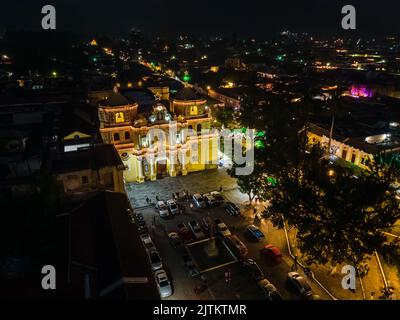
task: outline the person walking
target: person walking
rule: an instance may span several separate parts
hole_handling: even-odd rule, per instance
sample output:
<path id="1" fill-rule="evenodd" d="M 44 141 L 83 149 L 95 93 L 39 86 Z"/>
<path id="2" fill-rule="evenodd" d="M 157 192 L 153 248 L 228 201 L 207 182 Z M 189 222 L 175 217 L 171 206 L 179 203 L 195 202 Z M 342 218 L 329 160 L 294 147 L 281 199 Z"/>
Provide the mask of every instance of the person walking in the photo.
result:
<path id="1" fill-rule="evenodd" d="M 225 281 L 227 288 L 230 284 L 231 280 L 231 272 L 228 268 L 225 272 Z"/>
<path id="2" fill-rule="evenodd" d="M 146 203 L 149 204 L 150 200 L 147 196 L 146 199 Z"/>

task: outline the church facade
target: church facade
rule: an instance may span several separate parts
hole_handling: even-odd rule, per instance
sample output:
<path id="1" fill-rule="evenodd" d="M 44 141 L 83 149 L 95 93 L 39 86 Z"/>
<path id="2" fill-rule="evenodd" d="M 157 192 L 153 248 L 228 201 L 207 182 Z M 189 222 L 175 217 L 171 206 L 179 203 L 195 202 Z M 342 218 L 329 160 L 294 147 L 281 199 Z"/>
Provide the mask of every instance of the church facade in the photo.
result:
<path id="1" fill-rule="evenodd" d="M 124 177 L 125 182 L 142 182 L 155 180 L 167 176 L 185 175 L 192 172 L 216 168 L 218 164 L 218 146 L 219 136 L 218 131 L 212 129 L 212 120 L 206 100 L 197 96 L 190 88 L 183 88 L 174 98 L 166 102 L 156 101 L 150 110 L 141 113 L 138 103 L 131 101 L 115 90 L 107 99 L 100 102 L 98 108 L 98 114 L 100 126 L 100 132 L 104 143 L 114 145 L 118 152 L 125 166 Z"/>

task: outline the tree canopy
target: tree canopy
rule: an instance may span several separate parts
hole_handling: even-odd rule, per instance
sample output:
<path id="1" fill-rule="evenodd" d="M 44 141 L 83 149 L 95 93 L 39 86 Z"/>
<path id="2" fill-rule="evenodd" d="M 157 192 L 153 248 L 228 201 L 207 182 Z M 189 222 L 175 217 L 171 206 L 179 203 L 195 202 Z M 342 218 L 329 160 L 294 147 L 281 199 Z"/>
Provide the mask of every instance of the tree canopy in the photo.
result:
<path id="1" fill-rule="evenodd" d="M 309 263 L 340 263 L 345 261 L 359 264 L 370 254 L 384 246 L 386 239 L 384 234 L 400 217 L 399 203 L 395 196 L 395 192 L 391 187 L 398 174 L 397 166 L 388 165 L 388 156 L 380 156 L 369 164 L 371 170 L 355 174 L 353 170 L 331 162 L 323 156 L 325 152 L 319 145 L 309 146 L 307 138 L 309 107 L 305 104 L 296 105 L 285 102 L 282 98 L 271 96 L 266 103 L 259 105 L 249 99 L 244 100 L 239 120 L 243 126 L 256 129 L 254 154 L 255 152 L 254 171 L 250 176 L 236 176 L 238 185 L 241 191 L 249 195 L 255 195 L 264 200 L 269 200 L 269 206 L 263 214 L 277 226 L 282 228 L 284 220 L 288 225 L 296 228 L 299 248 Z M 273 178 L 277 183 L 272 187 L 270 183 L 266 183 L 267 178 Z M 234 176 L 232 169 L 230 173 Z"/>

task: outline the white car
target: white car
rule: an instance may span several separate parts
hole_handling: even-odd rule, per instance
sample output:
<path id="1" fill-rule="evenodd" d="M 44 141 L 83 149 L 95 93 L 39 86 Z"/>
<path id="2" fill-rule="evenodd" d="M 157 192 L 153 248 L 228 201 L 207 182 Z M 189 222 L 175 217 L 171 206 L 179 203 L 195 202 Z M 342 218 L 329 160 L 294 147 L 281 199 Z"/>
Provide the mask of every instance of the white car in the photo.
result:
<path id="1" fill-rule="evenodd" d="M 161 297 L 164 298 L 168 297 L 172 295 L 172 288 L 167 276 L 166 271 L 162 269 L 155 272 L 155 276 L 159 292 Z"/>
<path id="2" fill-rule="evenodd" d="M 209 206 L 214 206 L 217 202 L 215 198 L 209 193 L 205 193 L 207 194 L 203 194 L 203 198 Z"/>
<path id="3" fill-rule="evenodd" d="M 219 223 L 217 225 L 217 229 L 220 234 L 224 237 L 230 237 L 232 235 L 230 231 L 225 224 L 221 221 L 219 221 Z"/>
<path id="4" fill-rule="evenodd" d="M 283 300 L 283 299 L 279 292 L 274 285 L 264 278 L 264 279 L 259 280 L 257 283 L 258 286 L 262 291 L 264 295 L 267 300 Z"/>
<path id="5" fill-rule="evenodd" d="M 194 235 L 196 239 L 201 239 L 205 238 L 205 235 L 197 221 L 190 221 L 188 224 Z"/>
<path id="6" fill-rule="evenodd" d="M 145 234 L 140 236 L 145 248 L 147 251 L 151 251 L 156 249 L 154 244 L 149 234 Z"/>
<path id="7" fill-rule="evenodd" d="M 196 193 L 193 195 L 193 199 L 195 203 L 198 208 L 205 208 L 206 206 L 206 204 L 203 198 L 200 193 Z"/>
<path id="8" fill-rule="evenodd" d="M 213 191 L 209 193 L 214 197 L 214 198 L 216 201 L 221 203 L 224 202 L 225 199 L 223 197 L 220 192 L 216 191 Z"/>
<path id="9" fill-rule="evenodd" d="M 160 217 L 164 218 L 169 216 L 169 213 L 168 208 L 164 201 L 158 201 L 156 205 L 156 210 L 157 208 L 160 216 Z"/>
<path id="10" fill-rule="evenodd" d="M 155 250 L 153 250 L 148 252 L 149 257 L 153 271 L 155 271 L 159 269 L 162 269 L 163 266 L 162 263 L 159 253 Z"/>
<path id="11" fill-rule="evenodd" d="M 178 206 L 174 200 L 169 200 L 167 201 L 167 205 L 168 207 L 170 212 L 174 215 L 179 213 L 179 209 Z"/>

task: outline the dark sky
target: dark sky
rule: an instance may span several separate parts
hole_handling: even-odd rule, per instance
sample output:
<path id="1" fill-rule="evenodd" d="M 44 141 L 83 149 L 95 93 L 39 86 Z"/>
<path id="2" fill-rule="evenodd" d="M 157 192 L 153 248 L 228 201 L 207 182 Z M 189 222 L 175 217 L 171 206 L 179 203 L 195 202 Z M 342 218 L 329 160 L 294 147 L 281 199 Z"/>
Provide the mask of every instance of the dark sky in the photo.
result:
<path id="1" fill-rule="evenodd" d="M 367 35 L 373 34 L 379 35 L 394 34 L 400 34 L 400 0 L 394 0 L 286 0 L 273 1 L 267 0 L 109 0 L 8 0 L 7 3 L 2 3 L 0 13 L 0 28 L 13 27 L 19 29 L 39 29 L 41 24 L 41 7 L 45 4 L 53 4 L 57 10 L 57 30 L 79 31 L 85 33 L 101 33 L 114 34 L 128 31 L 132 27 L 137 27 L 148 33 L 161 34 L 191 33 L 198 34 L 225 34 L 230 35 L 234 33 L 259 37 L 267 37 L 285 29 L 289 29 L 293 31 L 305 31 L 320 34 L 336 34 L 340 32 L 341 8 L 344 4 L 352 4 L 356 6 L 357 14 L 358 32 Z"/>

